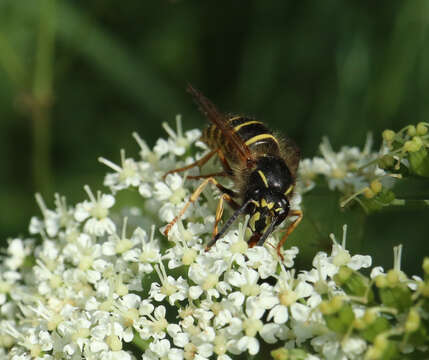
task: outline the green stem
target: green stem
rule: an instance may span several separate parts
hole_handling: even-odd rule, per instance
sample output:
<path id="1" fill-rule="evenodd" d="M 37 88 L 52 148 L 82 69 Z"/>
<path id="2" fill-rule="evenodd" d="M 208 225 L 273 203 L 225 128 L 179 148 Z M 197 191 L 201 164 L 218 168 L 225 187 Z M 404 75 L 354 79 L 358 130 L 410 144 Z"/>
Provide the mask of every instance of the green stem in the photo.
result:
<path id="1" fill-rule="evenodd" d="M 31 105 L 31 116 L 33 123 L 33 174 L 35 186 L 38 190 L 49 193 L 51 189 L 51 161 L 50 157 L 51 141 L 51 111 L 53 92 L 53 68 L 55 29 L 55 0 L 41 0 L 40 11 L 40 22 L 37 42 L 36 57 L 36 61 L 32 94 L 33 102 Z"/>
<path id="2" fill-rule="evenodd" d="M 134 337 L 132 341 L 133 344 L 143 351 L 144 351 L 149 347 L 150 341 L 146 340 L 143 340 L 135 330 L 134 333 Z"/>

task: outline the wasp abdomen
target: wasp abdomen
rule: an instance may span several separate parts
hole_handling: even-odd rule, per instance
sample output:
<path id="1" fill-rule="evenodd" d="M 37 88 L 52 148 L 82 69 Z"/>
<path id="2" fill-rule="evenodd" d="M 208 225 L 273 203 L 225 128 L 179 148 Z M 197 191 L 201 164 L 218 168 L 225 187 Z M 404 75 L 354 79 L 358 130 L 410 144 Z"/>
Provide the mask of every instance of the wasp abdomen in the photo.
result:
<path id="1" fill-rule="evenodd" d="M 278 154 L 279 150 L 279 145 L 278 141 L 269 129 L 261 122 L 250 118 L 239 116 L 229 117 L 228 121 L 233 128 L 233 130 L 249 148 L 253 152 L 257 152 L 261 148 L 265 148 L 264 153 L 268 147 L 272 154 Z M 225 153 L 234 153 L 234 145 L 230 143 L 228 139 L 224 137 L 222 131 L 214 124 L 212 124 L 205 129 L 202 136 L 202 140 L 212 149 L 220 148 Z"/>

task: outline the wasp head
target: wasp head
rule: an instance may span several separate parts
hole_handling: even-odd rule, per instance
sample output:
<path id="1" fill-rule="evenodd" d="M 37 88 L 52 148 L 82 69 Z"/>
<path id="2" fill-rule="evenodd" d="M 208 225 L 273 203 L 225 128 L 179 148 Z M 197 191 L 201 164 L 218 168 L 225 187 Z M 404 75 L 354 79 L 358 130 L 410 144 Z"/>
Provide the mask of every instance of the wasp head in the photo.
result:
<path id="1" fill-rule="evenodd" d="M 288 215 L 290 205 L 286 196 L 279 192 L 270 191 L 270 189 L 255 189 L 249 196 L 249 200 L 248 213 L 251 217 L 249 223 L 250 228 L 255 234 L 251 241 L 261 245 L 270 234 Z"/>

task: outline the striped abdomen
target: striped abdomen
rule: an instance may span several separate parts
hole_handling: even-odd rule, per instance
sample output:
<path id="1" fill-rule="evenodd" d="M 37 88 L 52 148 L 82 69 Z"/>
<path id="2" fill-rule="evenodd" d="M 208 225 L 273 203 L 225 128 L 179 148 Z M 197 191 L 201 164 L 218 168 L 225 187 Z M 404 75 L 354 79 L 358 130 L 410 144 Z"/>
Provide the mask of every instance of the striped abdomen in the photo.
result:
<path id="1" fill-rule="evenodd" d="M 278 141 L 269 129 L 261 122 L 250 118 L 239 116 L 235 116 L 228 119 L 228 121 L 233 128 L 235 132 L 249 148 L 252 153 L 257 153 L 262 152 L 268 155 L 278 155 L 280 151 Z M 202 140 L 212 149 L 220 148 L 225 155 L 230 158 L 236 153 L 235 149 L 231 144 L 229 140 L 215 124 L 212 124 L 205 129 L 202 136 Z"/>

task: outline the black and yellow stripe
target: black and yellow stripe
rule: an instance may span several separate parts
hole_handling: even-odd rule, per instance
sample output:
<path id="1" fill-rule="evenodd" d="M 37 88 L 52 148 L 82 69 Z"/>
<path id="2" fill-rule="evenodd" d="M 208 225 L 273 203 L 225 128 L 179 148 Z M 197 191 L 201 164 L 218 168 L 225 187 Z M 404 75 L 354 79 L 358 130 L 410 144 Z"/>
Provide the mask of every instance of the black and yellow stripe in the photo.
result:
<path id="1" fill-rule="evenodd" d="M 273 154 L 278 154 L 279 150 L 279 142 L 269 129 L 261 122 L 253 119 L 241 116 L 233 116 L 228 119 L 228 123 L 230 124 L 234 131 L 242 140 L 245 145 L 248 146 L 251 151 L 257 151 L 259 147 L 264 147 L 266 153 L 266 148 L 271 149 Z M 211 124 L 203 133 L 202 139 L 211 149 L 220 148 L 227 153 L 234 152 L 234 149 L 229 142 L 227 137 L 223 136 L 222 132 L 215 124 Z"/>

